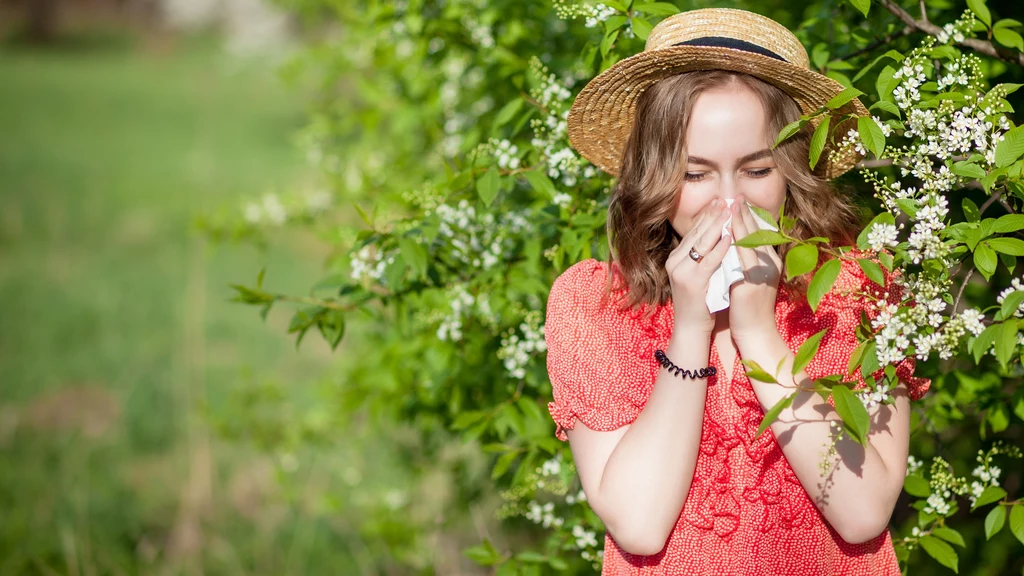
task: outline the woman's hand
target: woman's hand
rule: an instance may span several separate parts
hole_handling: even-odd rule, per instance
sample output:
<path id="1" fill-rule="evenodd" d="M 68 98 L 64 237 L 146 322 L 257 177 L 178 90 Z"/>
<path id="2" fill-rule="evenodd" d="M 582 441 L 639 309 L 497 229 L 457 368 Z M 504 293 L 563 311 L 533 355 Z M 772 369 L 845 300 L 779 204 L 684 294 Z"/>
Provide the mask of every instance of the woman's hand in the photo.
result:
<path id="1" fill-rule="evenodd" d="M 766 245 L 755 248 L 736 247 L 744 270 L 744 279 L 731 286 L 729 315 L 731 335 L 739 347 L 741 342 L 778 336 L 778 331 L 775 319 L 775 308 L 778 286 L 781 277 L 782 261 L 773 246 Z M 760 229 L 743 196 L 738 196 L 732 207 L 733 212 L 732 227 L 735 238 L 739 240 Z"/>
<path id="2" fill-rule="evenodd" d="M 706 295 L 710 276 L 720 265 L 732 240 L 728 235 L 723 237 L 722 228 L 729 215 L 729 209 L 721 199 L 715 199 L 700 212 L 694 224 L 667 258 L 665 266 L 670 281 L 674 312 L 674 325 L 692 328 L 705 329 L 710 333 L 714 327 L 714 318 L 707 308 Z M 699 263 L 688 256 L 692 247 L 703 257 Z"/>

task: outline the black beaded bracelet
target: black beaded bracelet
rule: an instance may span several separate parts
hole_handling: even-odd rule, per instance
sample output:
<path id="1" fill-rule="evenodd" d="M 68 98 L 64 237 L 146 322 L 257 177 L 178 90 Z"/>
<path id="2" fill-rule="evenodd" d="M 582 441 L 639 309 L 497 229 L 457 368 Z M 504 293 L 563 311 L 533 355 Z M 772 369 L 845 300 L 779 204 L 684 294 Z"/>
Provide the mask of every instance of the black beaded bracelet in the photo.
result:
<path id="1" fill-rule="evenodd" d="M 659 349 L 654 352 L 655 357 L 663 367 L 667 368 L 669 372 L 681 377 L 695 379 L 708 377 L 716 374 L 716 368 L 713 366 L 692 371 L 680 368 L 671 362 L 667 357 L 663 351 Z"/>

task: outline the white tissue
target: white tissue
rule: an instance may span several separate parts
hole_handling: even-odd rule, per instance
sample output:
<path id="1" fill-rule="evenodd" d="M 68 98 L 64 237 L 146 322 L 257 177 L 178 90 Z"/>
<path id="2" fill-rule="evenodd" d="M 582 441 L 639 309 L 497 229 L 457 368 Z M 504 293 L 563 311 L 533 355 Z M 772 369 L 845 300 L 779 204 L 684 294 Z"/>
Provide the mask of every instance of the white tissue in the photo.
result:
<path id="1" fill-rule="evenodd" d="M 721 311 L 730 305 L 730 287 L 744 278 L 742 263 L 736 247 L 730 246 L 719 268 L 715 270 L 709 281 L 706 302 L 710 313 Z M 760 229 L 778 230 L 775 226 L 761 218 L 751 209 L 752 214 Z M 724 223 L 722 233 L 726 233 L 733 217 L 730 215 L 729 219 Z M 730 198 L 724 200 L 730 208 L 734 199 Z"/>

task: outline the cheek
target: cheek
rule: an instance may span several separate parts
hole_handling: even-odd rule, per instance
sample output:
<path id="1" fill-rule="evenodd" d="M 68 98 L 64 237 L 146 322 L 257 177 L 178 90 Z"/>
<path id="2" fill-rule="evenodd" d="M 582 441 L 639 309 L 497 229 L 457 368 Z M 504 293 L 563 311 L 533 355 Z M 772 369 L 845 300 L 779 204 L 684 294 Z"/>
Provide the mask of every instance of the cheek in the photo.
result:
<path id="1" fill-rule="evenodd" d="M 676 210 L 673 219 L 673 223 L 678 227 L 687 228 L 690 224 L 713 198 L 709 195 L 701 192 L 698 187 L 692 186 L 688 186 L 680 195 Z"/>
<path id="2" fill-rule="evenodd" d="M 760 181 L 754 186 L 749 195 L 749 201 L 768 210 L 776 213 L 785 201 L 787 184 L 784 178 L 781 175 L 777 176 L 773 176 Z"/>

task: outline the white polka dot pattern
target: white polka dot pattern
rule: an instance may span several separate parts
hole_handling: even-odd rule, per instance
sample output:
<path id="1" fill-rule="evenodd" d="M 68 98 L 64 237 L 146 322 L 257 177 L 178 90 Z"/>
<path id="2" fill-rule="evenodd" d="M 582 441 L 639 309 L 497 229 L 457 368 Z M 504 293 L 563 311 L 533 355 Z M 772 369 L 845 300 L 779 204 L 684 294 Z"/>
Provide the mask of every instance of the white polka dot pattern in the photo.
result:
<path id="1" fill-rule="evenodd" d="M 764 413 L 737 358 L 731 378 L 726 376 L 714 345 L 709 361 L 719 372 L 709 379 L 700 449 L 691 488 L 676 525 L 661 553 L 650 556 L 634 556 L 620 549 L 606 533 L 603 574 L 802 574 L 896 575 L 900 573 L 888 529 L 869 543 L 848 545 L 829 526 L 799 482 L 770 429 L 753 440 Z M 557 427 L 555 436 L 564 441 L 578 419 L 593 430 L 610 431 L 633 422 L 646 404 L 660 367 L 652 352 L 668 347 L 673 323 L 673 302 L 654 307 L 650 319 L 643 321 L 646 304 L 632 310 L 618 312 L 613 299 L 602 298 L 609 264 L 589 258 L 572 266 L 557 277 L 549 296 L 545 329 L 548 368 L 554 399 L 547 407 Z M 806 338 L 827 327 L 819 352 L 804 370 L 813 378 L 844 372 L 855 346 L 861 308 L 873 317 L 872 309 L 848 292 L 889 293 L 888 301 L 899 302 L 898 287 L 888 282 L 885 289 L 868 280 L 856 263 L 844 262 L 833 290 L 823 298 L 815 314 L 806 303 L 780 289 L 775 310 L 778 329 L 794 353 Z M 923 397 L 931 380 L 913 377 L 915 361 L 907 358 L 896 367 L 913 400 Z"/>

